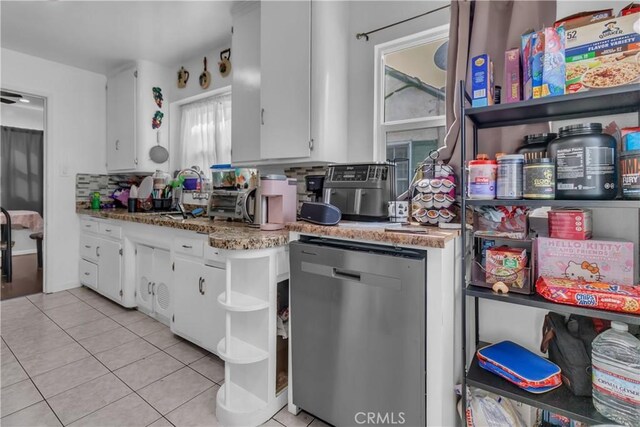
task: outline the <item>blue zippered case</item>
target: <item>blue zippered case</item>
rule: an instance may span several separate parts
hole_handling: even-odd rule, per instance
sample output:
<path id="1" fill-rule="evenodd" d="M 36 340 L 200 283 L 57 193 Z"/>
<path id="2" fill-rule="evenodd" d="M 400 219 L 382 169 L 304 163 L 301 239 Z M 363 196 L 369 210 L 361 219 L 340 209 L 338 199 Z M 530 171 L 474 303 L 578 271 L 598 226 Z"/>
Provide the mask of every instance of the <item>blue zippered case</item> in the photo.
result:
<path id="1" fill-rule="evenodd" d="M 561 377 L 561 370 L 558 366 L 546 359 L 537 355 L 523 347 L 510 341 L 504 341 L 483 348 L 477 351 L 477 356 L 481 367 L 513 383 L 523 389 L 533 393 L 543 393 L 558 387 L 562 384 Z"/>

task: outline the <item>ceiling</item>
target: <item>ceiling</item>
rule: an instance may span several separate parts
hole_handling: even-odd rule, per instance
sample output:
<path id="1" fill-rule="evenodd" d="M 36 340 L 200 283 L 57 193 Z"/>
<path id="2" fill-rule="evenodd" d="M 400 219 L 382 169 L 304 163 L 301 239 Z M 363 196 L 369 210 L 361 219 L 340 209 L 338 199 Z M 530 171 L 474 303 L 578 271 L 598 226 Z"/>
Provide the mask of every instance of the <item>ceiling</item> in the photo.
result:
<path id="1" fill-rule="evenodd" d="M 231 21 L 230 8 L 234 1 L 50 1 L 44 2 L 0 1 L 1 29 L 0 39 L 2 47 L 99 73 L 109 75 L 133 60 L 143 59 L 170 66 L 230 42 L 231 34 Z"/>

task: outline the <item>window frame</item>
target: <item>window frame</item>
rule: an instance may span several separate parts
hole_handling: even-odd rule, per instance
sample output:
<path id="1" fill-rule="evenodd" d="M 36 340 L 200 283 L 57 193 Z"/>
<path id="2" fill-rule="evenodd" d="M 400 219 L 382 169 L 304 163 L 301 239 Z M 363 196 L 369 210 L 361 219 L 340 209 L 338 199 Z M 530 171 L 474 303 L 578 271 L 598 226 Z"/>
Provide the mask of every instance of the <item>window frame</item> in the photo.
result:
<path id="1" fill-rule="evenodd" d="M 442 39 L 448 39 L 449 33 L 449 23 L 434 28 L 377 45 L 374 48 L 375 65 L 374 70 L 374 112 L 373 147 L 374 161 L 381 162 L 386 161 L 386 132 L 401 131 L 446 126 L 446 115 L 384 122 L 385 105 L 384 88 L 385 67 L 384 58 L 386 54 L 392 53 Z"/>

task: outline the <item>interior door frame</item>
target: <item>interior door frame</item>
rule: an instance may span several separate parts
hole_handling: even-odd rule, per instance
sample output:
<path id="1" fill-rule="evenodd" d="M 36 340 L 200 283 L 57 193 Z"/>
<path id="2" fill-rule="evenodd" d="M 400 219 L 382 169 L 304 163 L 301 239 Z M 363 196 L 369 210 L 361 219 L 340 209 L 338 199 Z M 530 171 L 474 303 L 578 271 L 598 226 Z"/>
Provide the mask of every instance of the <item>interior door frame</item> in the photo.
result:
<path id="1" fill-rule="evenodd" d="M 1 84 L 4 90 L 15 92 L 25 95 L 42 98 L 44 102 L 43 111 L 43 145 L 44 143 L 43 153 L 44 157 L 43 162 L 43 234 L 44 237 L 42 246 L 43 268 L 43 275 L 42 292 L 47 294 L 48 277 L 51 270 L 48 265 L 48 256 L 50 240 L 46 238 L 47 234 L 48 224 L 51 212 L 51 207 L 48 196 L 49 192 L 49 184 L 54 180 L 49 178 L 53 173 L 51 158 L 53 152 L 49 143 L 50 123 L 53 123 L 53 95 L 46 91 L 35 90 L 20 86 Z"/>

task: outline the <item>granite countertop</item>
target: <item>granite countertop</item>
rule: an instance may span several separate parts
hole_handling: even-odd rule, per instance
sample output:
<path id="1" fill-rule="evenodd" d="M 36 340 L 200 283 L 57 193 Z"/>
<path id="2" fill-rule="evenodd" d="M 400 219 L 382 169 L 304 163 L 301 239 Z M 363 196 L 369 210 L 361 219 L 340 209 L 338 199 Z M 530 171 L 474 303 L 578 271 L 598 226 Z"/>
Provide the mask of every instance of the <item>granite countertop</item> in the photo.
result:
<path id="1" fill-rule="evenodd" d="M 86 215 L 97 218 L 109 219 L 185 230 L 208 234 L 210 246 L 221 249 L 236 250 L 248 250 L 263 249 L 287 245 L 289 232 L 285 229 L 276 231 L 263 231 L 240 222 L 229 222 L 222 220 L 213 221 L 206 217 L 182 220 L 171 219 L 154 213 L 130 213 L 123 209 L 107 209 L 98 211 L 79 208 L 75 211 L 81 215 Z"/>
<path id="2" fill-rule="evenodd" d="M 344 238 L 358 240 L 362 240 L 400 246 L 414 246 L 434 248 L 444 248 L 446 242 L 456 238 L 460 235 L 460 230 L 450 229 L 441 229 L 437 227 L 429 227 L 414 225 L 397 227 L 390 223 L 389 227 L 367 227 L 363 228 L 355 227 L 350 227 L 348 222 L 341 222 L 341 225 L 335 226 L 323 226 L 299 221 L 287 224 L 288 230 L 294 232 L 317 235 L 328 237 Z M 403 232 L 386 231 L 386 229 L 397 229 Z M 414 230 L 418 233 L 411 233 L 410 230 Z"/>

